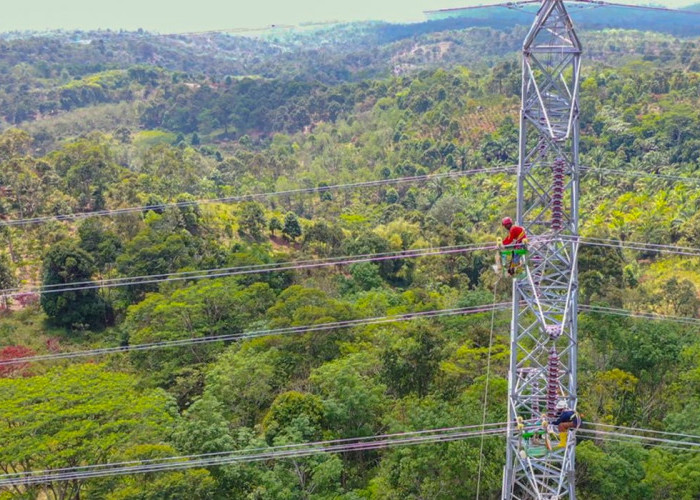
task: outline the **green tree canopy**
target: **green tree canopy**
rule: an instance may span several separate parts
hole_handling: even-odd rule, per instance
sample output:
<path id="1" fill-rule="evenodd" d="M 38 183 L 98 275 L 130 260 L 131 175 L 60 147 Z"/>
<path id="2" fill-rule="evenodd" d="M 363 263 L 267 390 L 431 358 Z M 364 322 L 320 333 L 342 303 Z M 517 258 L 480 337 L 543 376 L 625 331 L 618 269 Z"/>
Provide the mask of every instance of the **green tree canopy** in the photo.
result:
<path id="1" fill-rule="evenodd" d="M 262 240 L 267 223 L 264 210 L 261 204 L 256 202 L 243 202 L 241 212 L 238 218 L 239 232 L 242 236 L 248 237 L 254 241 L 260 241 Z M 273 226 L 272 220 L 278 220 L 274 218 L 270 220 L 270 230 L 279 229 Z"/>
<path id="2" fill-rule="evenodd" d="M 137 390 L 137 379 L 131 375 L 110 371 L 103 366 L 87 364 L 54 370 L 44 375 L 26 378 L 0 379 L 0 463 L 3 470 L 12 471 L 53 469 L 118 461 L 128 456 L 141 445 L 161 443 L 177 419 L 171 399 L 160 390 L 141 392 Z M 51 483 L 44 486 L 29 487 L 32 497 L 44 495 L 55 498 L 50 491 L 56 492 L 56 498 L 78 498 L 78 491 L 87 487 L 81 480 Z"/>
<path id="3" fill-rule="evenodd" d="M 294 240 L 302 234 L 302 230 L 301 226 L 297 217 L 292 211 L 286 214 L 284 221 L 284 225 L 282 229 L 282 233 L 289 239 Z"/>
<path id="4" fill-rule="evenodd" d="M 95 289 L 87 289 L 42 294 L 41 299 L 42 307 L 51 321 L 59 325 L 67 327 L 79 327 L 83 325 L 93 328 L 99 328 L 104 326 L 111 320 L 111 310 L 109 305 L 100 297 Z M 77 287 L 91 285 L 92 275 L 95 270 L 93 259 L 89 254 L 80 248 L 72 241 L 63 241 L 52 246 L 46 253 L 43 263 L 43 286 L 76 283 L 86 283 Z"/>

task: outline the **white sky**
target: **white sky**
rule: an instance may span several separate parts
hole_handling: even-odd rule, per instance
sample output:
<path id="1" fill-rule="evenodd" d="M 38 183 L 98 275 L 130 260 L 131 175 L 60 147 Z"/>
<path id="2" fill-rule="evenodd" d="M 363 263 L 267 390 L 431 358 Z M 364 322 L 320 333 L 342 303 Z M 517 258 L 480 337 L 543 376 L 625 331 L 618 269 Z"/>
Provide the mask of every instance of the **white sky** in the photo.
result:
<path id="1" fill-rule="evenodd" d="M 117 0 L 24 0 L 7 2 L 0 14 L 0 32 L 19 30 L 84 29 L 143 29 L 165 33 L 235 28 L 256 28 L 274 24 L 297 24 L 302 22 L 339 20 L 343 21 L 362 20 L 415 21 L 424 19 L 422 10 L 445 8 L 494 3 L 494 0 L 278 0 Z M 663 5 L 674 7 L 690 4 L 694 0 L 662 0 Z M 634 3 L 649 3 L 642 0 Z"/>

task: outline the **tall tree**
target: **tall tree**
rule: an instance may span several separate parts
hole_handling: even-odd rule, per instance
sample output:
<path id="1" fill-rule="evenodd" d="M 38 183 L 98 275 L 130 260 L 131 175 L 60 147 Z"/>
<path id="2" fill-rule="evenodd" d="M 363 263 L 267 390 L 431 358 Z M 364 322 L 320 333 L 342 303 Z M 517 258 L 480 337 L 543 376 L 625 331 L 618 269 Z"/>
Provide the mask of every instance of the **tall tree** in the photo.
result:
<path id="1" fill-rule="evenodd" d="M 51 246 L 44 258 L 43 265 L 43 286 L 67 285 L 56 288 L 70 288 L 72 283 L 83 283 L 75 286 L 75 290 L 70 290 L 52 293 L 44 293 L 41 297 L 41 305 L 50 320 L 55 324 L 66 327 L 81 327 L 99 328 L 104 327 L 111 318 L 111 310 L 108 304 L 100 297 L 95 288 L 85 288 L 94 285 L 92 278 L 95 268 L 94 261 L 90 255 L 71 241 L 63 241 Z"/>
<path id="2" fill-rule="evenodd" d="M 286 214 L 284 221 L 284 226 L 282 232 L 287 238 L 293 241 L 302 234 L 302 230 L 301 226 L 297 217 L 294 213 L 290 212 Z"/>
<path id="3" fill-rule="evenodd" d="M 0 289 L 9 289 L 15 287 L 17 284 L 17 280 L 13 269 L 7 256 L 3 254 L 0 257 Z M 7 294 L 2 294 L 2 306 L 7 309 L 8 303 Z"/>
<path id="4" fill-rule="evenodd" d="M 239 226 L 239 234 L 255 241 L 261 241 L 267 224 L 264 211 L 262 205 L 256 202 L 244 202 L 242 205 L 242 209 L 238 220 Z"/>

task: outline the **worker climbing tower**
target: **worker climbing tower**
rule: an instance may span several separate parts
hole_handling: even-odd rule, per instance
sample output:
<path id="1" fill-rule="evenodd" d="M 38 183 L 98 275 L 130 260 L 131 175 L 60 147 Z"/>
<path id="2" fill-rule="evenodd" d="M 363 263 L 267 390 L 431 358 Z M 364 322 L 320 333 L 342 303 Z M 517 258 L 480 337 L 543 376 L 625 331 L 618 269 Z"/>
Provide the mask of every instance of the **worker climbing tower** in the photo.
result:
<path id="1" fill-rule="evenodd" d="M 574 499 L 575 439 L 548 439 L 543 430 L 554 418 L 557 404 L 564 400 L 572 410 L 577 406 L 577 277 L 579 169 L 578 160 L 579 147 L 578 100 L 581 46 L 562 0 L 544 0 L 523 45 L 522 78 L 522 98 L 517 195 L 517 223 L 526 229 L 530 242 L 525 276 L 513 280 L 513 307 L 509 380 L 507 460 L 503 480 L 502 499 Z M 539 449 L 531 441 L 539 437 Z"/>

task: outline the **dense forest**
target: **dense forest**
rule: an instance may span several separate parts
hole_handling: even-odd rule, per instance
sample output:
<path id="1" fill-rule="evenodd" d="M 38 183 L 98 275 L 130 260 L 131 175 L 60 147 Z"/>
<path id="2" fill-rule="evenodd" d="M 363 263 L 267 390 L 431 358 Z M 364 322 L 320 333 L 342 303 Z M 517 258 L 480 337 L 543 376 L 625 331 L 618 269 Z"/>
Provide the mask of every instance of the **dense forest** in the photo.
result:
<path id="1" fill-rule="evenodd" d="M 505 421 L 510 313 L 508 309 L 379 323 L 367 319 L 492 305 L 510 300 L 511 284 L 492 273 L 493 252 L 479 249 L 502 238 L 501 217 L 515 213 L 515 178 L 507 167 L 517 164 L 520 79 L 519 47 L 528 27 L 486 19 L 440 19 L 410 26 L 360 23 L 243 36 L 223 33 L 161 35 L 144 32 L 11 33 L 0 36 L 0 241 L 0 466 L 1 474 L 234 451 L 479 424 Z M 612 19 L 583 24 L 584 63 L 581 90 L 582 235 L 618 242 L 610 246 L 582 246 L 579 257 L 580 302 L 592 308 L 579 316 L 579 409 L 585 421 L 700 435 L 700 340 L 698 336 L 700 269 L 700 42 L 697 26 L 646 17 L 639 31 Z M 0 488 L 0 499 L 439 499 L 500 497 L 504 439 L 486 439 L 198 467 Z M 690 451 L 579 437 L 576 484 L 580 499 L 691 499 L 700 497 L 700 456 Z M 686 319 L 675 321 L 605 314 L 603 307 Z M 414 251 L 415 257 L 371 261 L 360 256 Z M 470 246 L 478 250 L 426 256 L 422 250 Z M 683 256 L 634 242 L 685 247 Z M 173 342 L 170 347 L 136 350 L 128 347 Z"/>

